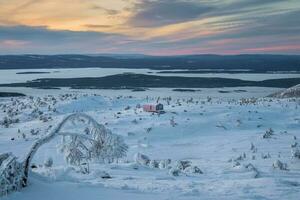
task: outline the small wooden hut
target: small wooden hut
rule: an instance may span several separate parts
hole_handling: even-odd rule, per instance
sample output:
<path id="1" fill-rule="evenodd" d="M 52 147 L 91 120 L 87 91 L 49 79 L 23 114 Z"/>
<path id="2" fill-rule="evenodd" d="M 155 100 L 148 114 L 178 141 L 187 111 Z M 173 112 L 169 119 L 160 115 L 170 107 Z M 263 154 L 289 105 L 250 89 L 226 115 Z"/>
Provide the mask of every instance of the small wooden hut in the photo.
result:
<path id="1" fill-rule="evenodd" d="M 163 104 L 160 103 L 155 105 L 149 104 L 143 105 L 143 110 L 146 112 L 162 112 L 164 109 Z"/>

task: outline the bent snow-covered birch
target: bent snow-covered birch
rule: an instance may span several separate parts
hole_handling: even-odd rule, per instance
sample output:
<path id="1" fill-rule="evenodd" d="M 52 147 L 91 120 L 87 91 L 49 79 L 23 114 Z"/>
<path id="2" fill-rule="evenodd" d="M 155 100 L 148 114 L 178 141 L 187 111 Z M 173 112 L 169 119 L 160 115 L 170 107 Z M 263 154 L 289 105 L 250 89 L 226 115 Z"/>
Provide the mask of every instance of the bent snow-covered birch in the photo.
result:
<path id="1" fill-rule="evenodd" d="M 85 148 L 87 157 L 85 157 L 87 160 L 98 159 L 106 160 L 110 162 L 115 159 L 125 156 L 128 148 L 124 141 L 122 137 L 111 133 L 111 131 L 106 128 L 91 117 L 83 113 L 76 113 L 68 116 L 60 122 L 54 130 L 49 134 L 43 138 L 39 139 L 36 143 L 34 143 L 22 164 L 23 173 L 22 174 L 22 188 L 27 186 L 30 164 L 35 154 L 42 145 L 51 141 L 56 136 L 70 137 L 72 143 L 75 138 L 83 144 L 86 140 L 90 145 Z M 65 125 L 69 122 L 75 123 L 76 119 L 78 121 L 84 122 L 88 125 L 92 125 L 92 130 L 88 133 L 62 131 Z M 71 156 L 77 156 L 77 154 L 70 154 L 67 161 L 78 159 Z M 70 164 L 75 164 L 71 162 Z"/>

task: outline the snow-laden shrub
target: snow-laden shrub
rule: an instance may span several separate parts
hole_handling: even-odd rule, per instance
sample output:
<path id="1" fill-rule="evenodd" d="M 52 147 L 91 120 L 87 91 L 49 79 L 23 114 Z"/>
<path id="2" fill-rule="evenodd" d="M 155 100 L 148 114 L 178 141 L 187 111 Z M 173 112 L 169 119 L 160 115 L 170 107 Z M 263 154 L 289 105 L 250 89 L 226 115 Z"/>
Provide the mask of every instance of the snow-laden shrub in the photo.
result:
<path id="1" fill-rule="evenodd" d="M 287 164 L 280 161 L 281 160 L 277 160 L 272 164 L 274 165 L 272 165 L 274 169 L 287 170 L 288 170 L 288 168 Z"/>
<path id="2" fill-rule="evenodd" d="M 90 138 L 81 137 L 77 136 L 65 136 L 63 143 L 63 151 L 67 162 L 73 165 L 80 165 L 80 163 L 85 162 L 91 160 L 110 163 L 117 159 L 121 158 L 125 156 L 128 148 L 121 136 L 112 134 L 110 130 L 101 125 L 100 125 L 89 131 Z"/>
<path id="3" fill-rule="evenodd" d="M 247 168 L 249 170 L 253 171 L 253 178 L 257 178 L 261 175 L 260 174 L 256 167 L 255 167 L 250 163 L 246 165 L 245 168 Z"/>
<path id="4" fill-rule="evenodd" d="M 53 166 L 53 159 L 50 157 L 44 162 L 44 166 L 48 168 Z"/>
<path id="5" fill-rule="evenodd" d="M 159 164 L 158 168 L 159 166 L 159 169 L 163 169 L 168 168 L 171 163 L 171 159 L 162 159 L 164 160 L 160 160 Z"/>
<path id="6" fill-rule="evenodd" d="M 177 169 L 179 168 L 173 167 L 169 170 L 169 175 L 174 176 L 179 176 L 181 172 L 181 170 Z"/>
<path id="7" fill-rule="evenodd" d="M 15 123 L 19 123 L 20 120 L 18 118 L 14 118 L 16 119 L 6 116 L 5 116 L 1 122 L 0 120 L 0 125 L 4 126 L 5 128 L 9 128 L 10 126 L 11 125 Z"/>
<path id="8" fill-rule="evenodd" d="M 256 146 L 252 143 L 251 144 L 250 151 L 251 149 L 252 153 L 256 153 L 257 151 L 257 150 Z"/>
<path id="9" fill-rule="evenodd" d="M 170 120 L 170 125 L 173 127 L 175 127 L 177 124 L 175 121 L 174 115 Z"/>
<path id="10" fill-rule="evenodd" d="M 263 159 L 267 159 L 271 158 L 271 156 L 268 152 L 267 154 L 261 153 L 261 158 Z"/>
<path id="11" fill-rule="evenodd" d="M 143 154 L 139 153 L 138 153 L 134 155 L 134 158 L 135 162 L 141 165 L 146 166 L 150 163 L 150 158 L 147 156 Z"/>
<path id="12" fill-rule="evenodd" d="M 263 135 L 264 140 L 265 139 L 268 139 L 272 137 L 274 134 L 274 130 L 271 128 L 267 130 L 266 131 Z"/>
<path id="13" fill-rule="evenodd" d="M 23 172 L 22 163 L 17 162 L 17 158 L 10 153 L 6 153 L 4 154 L 0 154 L 0 197 L 8 194 L 14 191 L 18 191 L 22 188 L 23 180 Z"/>
<path id="14" fill-rule="evenodd" d="M 293 136 L 294 141 L 293 142 L 291 145 L 291 155 L 292 159 L 300 159 L 300 150 L 298 145 L 297 138 L 296 136 Z"/>
<path id="15" fill-rule="evenodd" d="M 203 173 L 200 168 L 196 166 L 192 166 L 192 162 L 188 160 L 179 160 L 173 163 L 172 165 L 172 161 L 171 159 L 167 159 L 157 160 L 151 159 L 147 156 L 143 154 L 139 153 L 136 153 L 134 157 L 135 162 L 140 165 L 151 168 L 154 168 L 164 170 L 168 170 L 169 175 L 174 176 L 178 176 L 181 174 L 186 174 L 184 175 L 191 174 L 201 174 Z"/>
<path id="16" fill-rule="evenodd" d="M 203 174 L 202 170 L 198 167 L 196 166 L 188 166 L 190 167 L 186 167 L 184 170 L 184 173 L 189 174 Z"/>
<path id="17" fill-rule="evenodd" d="M 295 141 L 292 145 L 291 143 L 291 148 L 296 148 L 298 145 L 297 141 L 296 143 Z"/>
<path id="18" fill-rule="evenodd" d="M 292 158 L 295 158 L 300 159 L 300 152 L 299 148 L 292 148 L 291 152 L 292 156 Z"/>
<path id="19" fill-rule="evenodd" d="M 234 168 L 240 166 L 241 166 L 240 162 L 236 161 L 233 161 L 232 164 L 233 169 Z"/>
<path id="20" fill-rule="evenodd" d="M 246 154 L 244 153 L 238 156 L 239 157 L 229 159 L 228 162 L 235 162 L 242 161 L 246 158 Z"/>
<path id="21" fill-rule="evenodd" d="M 159 161 L 155 160 L 150 160 L 149 167 L 152 168 L 159 168 Z"/>
<path id="22" fill-rule="evenodd" d="M 177 160 L 176 167 L 176 168 L 182 171 L 184 171 L 186 168 L 191 166 L 191 161 L 185 160 L 179 160 L 178 162 Z"/>
<path id="23" fill-rule="evenodd" d="M 81 163 L 86 161 L 87 159 L 88 161 L 88 153 L 85 152 L 89 149 L 86 147 L 85 147 L 83 143 L 79 140 L 78 141 L 76 136 L 74 137 L 72 137 L 70 142 L 69 143 L 65 143 L 64 142 L 62 151 L 64 154 L 65 159 L 69 164 L 74 165 L 80 166 Z"/>
<path id="24" fill-rule="evenodd" d="M 128 147 L 125 143 L 122 137 L 118 135 L 112 134 L 110 130 L 104 127 L 99 125 L 99 126 L 92 130 L 92 138 L 93 138 L 92 142 L 92 146 L 90 150 L 91 157 L 100 160 L 111 162 L 115 159 L 123 158 L 126 154 Z"/>
<path id="25" fill-rule="evenodd" d="M 106 179 L 112 178 L 111 177 L 107 172 L 97 169 L 93 171 L 92 174 L 94 177 Z"/>

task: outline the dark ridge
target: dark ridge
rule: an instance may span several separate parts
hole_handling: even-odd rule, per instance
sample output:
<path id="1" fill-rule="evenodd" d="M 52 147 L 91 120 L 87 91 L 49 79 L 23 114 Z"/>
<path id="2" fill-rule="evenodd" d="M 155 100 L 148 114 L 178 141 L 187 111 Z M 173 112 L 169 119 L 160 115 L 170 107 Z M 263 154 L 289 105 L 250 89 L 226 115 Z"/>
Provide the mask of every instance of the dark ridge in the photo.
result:
<path id="1" fill-rule="evenodd" d="M 0 92 L 0 98 L 7 97 L 16 97 L 25 96 L 25 95 L 21 93 L 7 92 Z"/>
<path id="2" fill-rule="evenodd" d="M 50 72 L 18 72 L 15 74 L 50 74 Z"/>
<path id="3" fill-rule="evenodd" d="M 70 78 L 53 78 L 39 79 L 22 83 L 0 84 L 0 87 L 21 87 L 44 88 L 50 88 L 69 87 L 75 89 L 126 89 L 149 88 L 163 88 L 161 87 L 170 88 L 210 88 L 233 87 L 255 86 L 260 87 L 269 87 L 286 88 L 291 87 L 300 83 L 300 78 L 295 78 L 273 79 L 261 81 L 250 81 L 237 79 L 221 78 L 199 77 L 188 77 L 166 76 L 161 76 L 127 73 L 123 73 L 125 74 L 120 74 L 103 77 Z"/>
<path id="4" fill-rule="evenodd" d="M 243 70 L 229 70 L 221 69 L 211 70 L 207 69 L 209 70 L 181 70 L 171 71 L 169 70 L 156 72 L 159 74 L 198 74 L 215 73 L 215 74 L 222 73 L 226 73 L 233 74 L 242 73 L 253 74 L 262 73 L 261 71 L 253 71 L 245 69 Z M 264 73 L 268 73 L 273 74 L 280 73 L 284 74 L 288 73 L 292 73 L 299 74 L 299 78 L 300 76 L 300 71 L 265 71 Z"/>
<path id="5" fill-rule="evenodd" d="M 202 90 L 188 89 L 183 89 L 179 88 L 177 89 L 173 89 L 173 91 L 180 92 L 193 92 L 200 91 Z"/>
<path id="6" fill-rule="evenodd" d="M 246 69 L 255 72 L 264 73 L 270 71 L 300 71 L 300 55 L 221 55 L 197 55 L 175 56 L 139 56 L 135 57 L 130 56 L 98 55 L 2 55 L 0 58 L 0 69 L 39 69 L 62 68 L 145 68 L 161 70 L 180 69 L 198 70 L 199 69 L 209 69 L 213 70 L 217 69 L 236 70 L 241 70 Z"/>

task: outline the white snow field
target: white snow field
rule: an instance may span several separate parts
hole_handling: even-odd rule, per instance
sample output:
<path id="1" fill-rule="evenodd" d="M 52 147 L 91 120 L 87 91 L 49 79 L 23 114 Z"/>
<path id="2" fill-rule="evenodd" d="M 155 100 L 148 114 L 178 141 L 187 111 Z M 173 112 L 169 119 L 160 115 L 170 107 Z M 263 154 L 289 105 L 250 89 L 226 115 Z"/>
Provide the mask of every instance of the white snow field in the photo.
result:
<path id="1" fill-rule="evenodd" d="M 89 162 L 89 173 L 83 173 L 78 167 L 70 166 L 64 159 L 64 155 L 58 150 L 62 142 L 60 135 L 40 148 L 34 158 L 32 163 L 35 167 L 30 171 L 28 187 L 0 198 L 10 200 L 87 199 L 92 200 L 107 199 L 184 199 L 248 199 L 263 200 L 267 199 L 290 200 L 300 200 L 300 194 L 300 99 L 285 99 L 265 98 L 237 99 L 214 97 L 198 97 L 197 93 L 166 98 L 160 93 L 161 97 L 149 94 L 152 98 L 140 95 L 136 96 L 104 96 L 90 94 L 72 93 L 66 95 L 59 94 L 29 97 L 9 98 L 0 99 L 0 153 L 11 152 L 22 161 L 36 140 L 46 135 L 64 118 L 70 114 L 77 112 L 82 112 L 91 116 L 99 123 L 104 125 L 114 133 L 123 137 L 128 147 L 127 156 L 112 163 Z M 166 113 L 161 115 L 144 112 L 139 106 L 148 103 L 154 104 L 158 101 L 163 104 Z M 44 164 L 49 158 L 53 158 L 53 165 L 48 167 Z M 109 174 L 111 178 L 103 178 L 103 174 Z"/>

